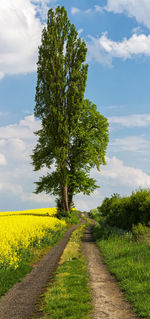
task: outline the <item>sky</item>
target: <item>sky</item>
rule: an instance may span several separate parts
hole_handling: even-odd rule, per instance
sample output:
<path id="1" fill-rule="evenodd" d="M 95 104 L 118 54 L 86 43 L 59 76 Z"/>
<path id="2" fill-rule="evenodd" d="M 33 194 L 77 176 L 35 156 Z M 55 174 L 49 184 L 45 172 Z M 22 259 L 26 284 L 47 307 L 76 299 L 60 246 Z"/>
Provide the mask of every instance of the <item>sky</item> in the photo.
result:
<path id="1" fill-rule="evenodd" d="M 30 156 L 36 144 L 36 138 L 33 132 L 40 128 L 40 121 L 34 118 L 33 112 L 35 104 L 36 70 L 36 65 L 38 57 L 38 46 L 40 45 L 42 29 L 46 22 L 48 9 L 64 5 L 67 11 L 69 19 L 75 26 L 81 38 L 85 40 L 88 49 L 87 60 L 89 67 L 85 97 L 97 105 L 99 112 L 109 119 L 109 143 L 106 155 L 107 166 L 102 166 L 99 173 L 95 168 L 91 172 L 91 176 L 95 178 L 100 187 L 89 196 L 78 195 L 74 197 L 75 206 L 81 210 L 89 210 L 100 205 L 103 199 L 114 193 L 118 193 L 122 196 L 127 196 L 141 187 L 150 188 L 150 0 L 74 0 L 70 1 L 62 0 L 0 0 L 0 6 L 0 211 L 10 211 L 44 207 L 55 207 L 55 200 L 53 196 L 42 193 L 38 195 L 34 194 L 35 186 L 34 182 L 45 173 L 46 168 L 39 172 L 34 172 Z"/>

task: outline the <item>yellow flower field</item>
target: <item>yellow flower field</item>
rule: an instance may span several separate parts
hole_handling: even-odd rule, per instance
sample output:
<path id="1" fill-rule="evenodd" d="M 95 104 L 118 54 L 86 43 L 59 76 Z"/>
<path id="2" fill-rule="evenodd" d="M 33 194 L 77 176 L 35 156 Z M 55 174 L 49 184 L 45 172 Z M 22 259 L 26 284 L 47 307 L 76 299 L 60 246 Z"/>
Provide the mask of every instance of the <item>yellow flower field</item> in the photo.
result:
<path id="1" fill-rule="evenodd" d="M 57 208 L 43 208 L 39 209 L 32 209 L 30 210 L 16 211 L 0 212 L 0 216 L 15 215 L 45 215 L 52 216 L 56 215 L 57 211 Z"/>
<path id="2" fill-rule="evenodd" d="M 49 243 L 53 238 L 57 232 L 64 229 L 66 225 L 65 221 L 61 221 L 55 217 L 51 217 L 53 215 L 56 213 L 56 209 L 42 209 L 34 210 L 19 212 L 10 212 L 0 213 L 0 268 L 7 267 L 5 268 L 11 267 L 16 269 L 22 261 L 24 257 L 26 252 L 30 250 L 33 247 L 39 247 L 44 243 Z M 50 217 L 46 215 L 51 215 Z"/>

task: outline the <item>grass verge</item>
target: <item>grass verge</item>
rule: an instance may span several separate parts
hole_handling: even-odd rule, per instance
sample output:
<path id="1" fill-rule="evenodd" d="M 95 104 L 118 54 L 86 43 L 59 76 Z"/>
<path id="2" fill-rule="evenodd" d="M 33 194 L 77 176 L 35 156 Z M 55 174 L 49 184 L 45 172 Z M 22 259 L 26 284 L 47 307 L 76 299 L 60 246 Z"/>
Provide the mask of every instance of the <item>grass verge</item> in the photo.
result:
<path id="1" fill-rule="evenodd" d="M 58 231 L 55 233 L 53 235 L 50 239 L 48 243 L 47 242 L 43 243 L 42 247 L 40 248 L 34 247 L 28 251 L 24 255 L 22 262 L 17 269 L 9 268 L 0 268 L 0 297 L 6 293 L 14 284 L 18 282 L 29 273 L 32 269 L 34 264 L 38 262 L 49 250 L 50 249 L 61 239 L 65 231 L 65 228 L 64 230 Z"/>
<path id="2" fill-rule="evenodd" d="M 91 295 L 89 285 L 89 279 L 87 273 L 87 264 L 85 258 L 81 252 L 80 245 L 81 247 L 81 239 L 86 225 L 81 225 L 78 229 L 74 231 L 67 245 L 61 258 L 60 263 L 56 275 L 54 285 L 49 287 L 44 295 L 43 300 L 43 304 L 41 308 L 44 315 L 42 319 L 49 319 L 47 318 L 56 319 L 63 319 L 67 318 L 74 319 L 87 319 L 91 318 L 90 313 L 92 308 L 91 301 Z"/>
<path id="3" fill-rule="evenodd" d="M 146 319 L 150 319 L 150 246 L 143 242 L 138 242 L 134 241 L 130 233 L 122 235 L 116 234 L 111 235 L 106 239 L 97 240 L 97 244 L 102 254 L 110 272 L 115 275 L 120 285 L 123 290 L 127 300 L 129 300 L 133 305 L 133 309 L 137 314 Z"/>

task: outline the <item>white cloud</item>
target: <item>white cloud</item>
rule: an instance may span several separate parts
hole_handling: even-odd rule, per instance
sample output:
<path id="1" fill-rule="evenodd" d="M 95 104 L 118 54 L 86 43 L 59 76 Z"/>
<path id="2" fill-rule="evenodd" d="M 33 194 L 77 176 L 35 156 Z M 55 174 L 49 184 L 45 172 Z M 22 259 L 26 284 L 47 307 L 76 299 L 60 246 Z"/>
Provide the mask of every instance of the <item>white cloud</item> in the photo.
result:
<path id="1" fill-rule="evenodd" d="M 36 137 L 33 132 L 38 130 L 39 128 L 40 130 L 40 121 L 35 119 L 33 115 L 29 115 L 31 116 L 27 116 L 17 124 L 0 127 L 0 151 L 5 157 L 7 161 L 9 167 L 8 172 L 11 167 L 11 171 L 13 168 L 13 172 L 16 172 L 16 168 L 23 167 L 20 165 L 29 165 L 27 164 L 31 162 L 30 154 L 32 153 L 32 150 L 35 145 L 36 141 Z"/>
<path id="2" fill-rule="evenodd" d="M 142 29 L 141 26 L 138 26 L 132 29 L 132 31 L 133 35 L 134 33 L 137 34 L 141 34 L 142 33 Z"/>
<path id="3" fill-rule="evenodd" d="M 25 143 L 22 139 L 16 138 L 11 138 L 4 140 L 0 140 L 0 146 L 5 155 L 6 159 L 7 157 L 7 162 L 12 165 L 18 165 L 19 162 L 28 161 L 28 157 L 27 148 Z M 10 160 L 10 154 L 11 156 L 11 163 Z"/>
<path id="4" fill-rule="evenodd" d="M 150 28 L 150 1 L 148 0 L 107 0 L 107 4 L 105 8 L 108 12 L 109 11 L 116 13 L 124 13 L 128 15 L 130 17 L 134 17 L 139 23 L 143 24 L 149 28 Z"/>
<path id="5" fill-rule="evenodd" d="M 26 127 L 27 128 L 33 132 L 34 131 L 39 129 L 40 127 L 40 120 L 35 120 L 35 118 L 33 114 L 28 116 L 27 116 L 22 120 L 20 120 L 19 125 L 20 126 Z"/>
<path id="6" fill-rule="evenodd" d="M 35 202 L 36 200 L 36 195 L 32 194 L 34 187 L 33 185 L 34 181 L 38 179 L 39 174 L 33 173 L 33 168 L 31 164 L 31 160 L 30 155 L 36 143 L 36 138 L 33 132 L 40 128 L 40 122 L 34 119 L 33 115 L 29 115 L 31 116 L 27 116 L 17 124 L 0 127 L 0 166 L 3 165 L 3 170 L 0 170 L 0 192 L 12 194 L 23 200 L 27 199 L 27 197 Z M 43 202 L 42 196 L 37 196 L 37 203 L 38 202 Z M 45 196 L 44 198 L 44 202 L 46 202 Z"/>
<path id="7" fill-rule="evenodd" d="M 148 175 L 140 169 L 132 167 L 126 166 L 122 163 L 124 162 L 120 160 L 114 156 L 115 157 L 109 158 L 107 158 L 107 166 L 102 169 L 101 174 L 102 176 L 111 180 L 115 180 L 115 181 L 118 185 L 118 190 L 120 185 L 123 185 L 135 187 L 142 187 L 147 188 L 145 187 L 150 187 L 150 176 Z"/>
<path id="8" fill-rule="evenodd" d="M 1 153 L 0 154 L 0 165 L 4 166 L 5 164 L 6 166 L 6 160 L 5 156 Z"/>
<path id="9" fill-rule="evenodd" d="M 32 4 L 30 0 L 0 0 L 0 28 L 2 31 L 0 34 L 0 75 L 1 79 L 5 74 L 14 74 L 31 72 L 36 70 L 36 64 L 37 58 L 38 46 L 40 42 L 42 27 L 40 20 L 36 17 L 36 7 Z"/>
<path id="10" fill-rule="evenodd" d="M 102 63 L 107 65 L 111 65 L 113 57 L 114 58 L 121 58 L 125 60 L 130 59 L 136 56 L 144 55 L 146 56 L 150 56 L 150 35 L 146 36 L 145 34 L 133 34 L 129 39 L 125 38 L 124 38 L 122 42 L 117 42 L 113 41 L 108 38 L 107 33 L 103 33 L 101 37 L 97 38 L 91 37 L 93 36 L 89 36 L 90 40 L 87 44 L 88 50 L 88 59 L 90 60 L 95 59 L 97 62 Z"/>
<path id="11" fill-rule="evenodd" d="M 82 32 L 83 33 L 84 30 L 82 28 L 78 30 L 78 34 L 79 36 Z"/>
<path id="12" fill-rule="evenodd" d="M 18 123 L 11 125 L 0 127 L 0 167 L 3 166 L 3 169 L 0 170 L 0 198 L 5 197 L 9 198 L 13 201 L 17 200 L 21 203 L 22 207 L 26 207 L 25 205 L 29 203 L 32 205 L 47 206 L 55 206 L 55 201 L 53 196 L 49 196 L 43 193 L 41 194 L 34 194 L 35 188 L 34 182 L 38 180 L 41 175 L 46 174 L 48 169 L 44 168 L 39 172 L 34 172 L 33 170 L 34 168 L 31 163 L 31 155 L 36 144 L 36 138 L 32 131 L 40 130 L 40 121 L 36 120 L 33 115 L 29 115 L 31 116 L 27 116 Z M 8 203 L 3 207 L 7 206 L 9 210 L 12 210 Z"/>
<path id="13" fill-rule="evenodd" d="M 104 10 L 102 9 L 104 8 L 98 5 L 94 5 L 94 7 L 86 9 L 87 10 L 82 10 L 76 7 L 72 7 L 71 10 L 71 14 L 74 15 L 80 12 L 80 13 L 85 14 L 96 13 L 94 12 L 98 13 L 102 13 Z"/>
<path id="14" fill-rule="evenodd" d="M 112 62 L 112 58 L 110 54 L 107 53 L 100 43 L 100 39 L 102 38 L 94 38 L 94 37 L 89 35 L 90 42 L 89 40 L 87 43 L 88 52 L 87 59 L 89 61 L 94 60 L 99 63 L 102 64 L 109 66 L 110 66 Z"/>
<path id="15" fill-rule="evenodd" d="M 38 130 L 40 127 L 40 121 L 35 119 L 33 115 L 29 115 L 31 116 L 27 116 L 17 124 L 9 125 L 2 127 L 0 127 L 0 139 L 18 139 L 16 138 L 23 139 L 33 139 L 34 137 L 34 136 L 33 132 Z"/>
<path id="16" fill-rule="evenodd" d="M 129 151 L 136 152 L 144 152 L 144 153 L 150 150 L 150 145 L 149 141 L 148 141 L 142 136 L 128 136 L 130 137 L 122 138 L 116 138 L 111 144 L 111 146 L 115 146 L 115 150 L 117 146 L 117 150 Z"/>
<path id="17" fill-rule="evenodd" d="M 55 200 L 53 196 L 48 196 L 43 193 L 37 195 L 32 193 L 35 189 L 34 182 L 37 181 L 41 174 L 45 174 L 46 169 L 41 172 L 34 172 L 31 163 L 30 155 L 36 143 L 36 140 L 32 131 L 39 129 L 40 125 L 40 122 L 35 120 L 33 116 L 27 116 L 17 124 L 0 128 L 0 167 L 2 168 L 0 171 L 0 198 L 4 197 L 8 199 L 12 198 L 20 203 L 21 207 L 23 208 L 30 205 L 35 207 L 44 206 L 55 206 Z M 107 158 L 107 165 L 101 169 L 100 175 L 95 169 L 91 174 L 98 182 L 102 187 L 89 197 L 82 196 L 81 194 L 75 197 L 75 202 L 79 209 L 84 209 L 88 210 L 94 206 L 99 205 L 101 200 L 108 194 L 109 195 L 118 189 L 120 193 L 125 186 L 127 190 L 136 187 L 150 187 L 150 176 L 145 173 L 142 169 L 138 169 L 133 167 L 125 166 L 124 163 L 114 156 L 113 158 Z M 135 136 L 135 138 L 126 140 L 116 139 L 115 143 L 126 149 L 135 143 L 135 148 L 138 149 L 138 143 Z M 11 210 L 15 208 L 15 203 L 13 207 L 9 207 L 9 203 L 7 203 L 8 210 Z M 139 145 L 141 145 L 145 141 L 139 138 Z"/>
<path id="18" fill-rule="evenodd" d="M 18 195 L 17 196 L 23 193 L 23 189 L 21 185 L 18 185 L 14 183 L 4 182 L 0 184 L 0 187 L 1 191 L 6 192 L 10 192 L 14 195 Z"/>
<path id="19" fill-rule="evenodd" d="M 95 11 L 101 13 L 103 12 L 103 7 L 102 7 L 98 5 L 94 5 Z"/>
<path id="20" fill-rule="evenodd" d="M 51 5 L 57 1 L 55 0 L 31 0 L 31 4 L 32 2 L 35 6 L 35 8 L 37 12 L 40 16 L 42 20 L 46 20 L 47 16 L 47 12 L 50 6 Z"/>
<path id="21" fill-rule="evenodd" d="M 92 8 L 90 8 L 86 10 L 85 9 L 84 13 L 89 14 L 92 12 Z"/>
<path id="22" fill-rule="evenodd" d="M 40 121 L 36 120 L 33 115 L 29 115 L 31 116 L 27 116 L 18 123 L 11 125 L 0 127 L 0 167 L 4 169 L 0 169 L 0 198 L 8 198 L 7 204 L 3 203 L 3 207 L 7 207 L 8 211 L 9 210 L 15 209 L 15 200 L 22 208 L 18 209 L 25 209 L 25 207 L 29 207 L 30 205 L 33 207 L 50 206 L 54 207 L 56 205 L 54 197 L 43 193 L 39 194 L 34 194 L 35 188 L 34 182 L 38 180 L 40 176 L 46 174 L 48 169 L 44 168 L 39 172 L 34 172 L 34 168 L 31 163 L 31 155 L 36 144 L 36 138 L 32 131 L 40 130 Z M 9 200 L 14 203 L 14 207 L 9 206 Z"/>
<path id="23" fill-rule="evenodd" d="M 81 10 L 79 8 L 73 7 L 71 9 L 71 14 L 74 15 L 80 12 Z"/>
<path id="24" fill-rule="evenodd" d="M 113 116 L 108 118 L 110 124 L 117 124 L 121 125 L 125 127 L 146 127 L 150 126 L 150 114 L 132 114 L 134 115 L 122 116 Z"/>
<path id="25" fill-rule="evenodd" d="M 94 193 L 89 196 L 77 195 L 75 198 L 75 202 L 76 206 L 80 209 L 90 210 L 94 207 L 100 206 L 102 202 L 105 197 L 110 197 L 114 193 L 118 193 L 122 196 L 128 196 L 134 190 L 138 189 L 139 187 L 146 188 L 150 187 L 150 175 L 146 174 L 142 169 L 136 168 L 130 166 L 126 166 L 124 162 L 114 156 L 114 157 L 110 158 L 106 158 L 107 162 L 106 166 L 101 167 L 101 172 L 97 172 L 96 168 L 92 169 L 91 173 L 91 177 L 95 178 L 100 188 L 95 191 Z"/>
<path id="26" fill-rule="evenodd" d="M 88 211 L 93 207 L 93 203 L 91 207 L 90 208 L 91 200 L 91 196 L 90 198 L 86 198 L 86 199 L 85 201 L 85 197 L 81 196 L 82 195 L 78 196 L 77 194 L 75 202 L 75 207 L 81 211 Z"/>
<path id="27" fill-rule="evenodd" d="M 29 201 L 37 203 L 48 203 L 54 205 L 54 198 L 55 197 L 51 196 L 44 194 L 39 194 L 29 193 L 25 192 L 27 193 L 22 192 L 21 199 L 24 201 Z"/>

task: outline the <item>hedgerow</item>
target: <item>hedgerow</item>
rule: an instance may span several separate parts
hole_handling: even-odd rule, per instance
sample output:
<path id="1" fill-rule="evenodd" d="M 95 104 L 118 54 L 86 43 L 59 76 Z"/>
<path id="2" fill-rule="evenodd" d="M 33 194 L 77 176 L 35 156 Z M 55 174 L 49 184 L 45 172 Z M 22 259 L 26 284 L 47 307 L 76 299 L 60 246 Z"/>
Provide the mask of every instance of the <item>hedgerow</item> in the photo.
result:
<path id="1" fill-rule="evenodd" d="M 131 194 L 130 196 L 126 197 L 121 197 L 121 196 L 117 194 L 113 194 L 110 198 L 105 198 L 101 206 L 98 207 L 99 212 L 101 216 L 105 217 L 106 223 L 107 224 L 111 226 L 115 226 L 123 229 L 130 230 L 131 230 L 132 226 L 132 225 L 136 225 L 139 223 L 146 225 L 148 225 L 148 224 L 150 220 L 150 190 L 148 189 L 139 189 Z"/>

